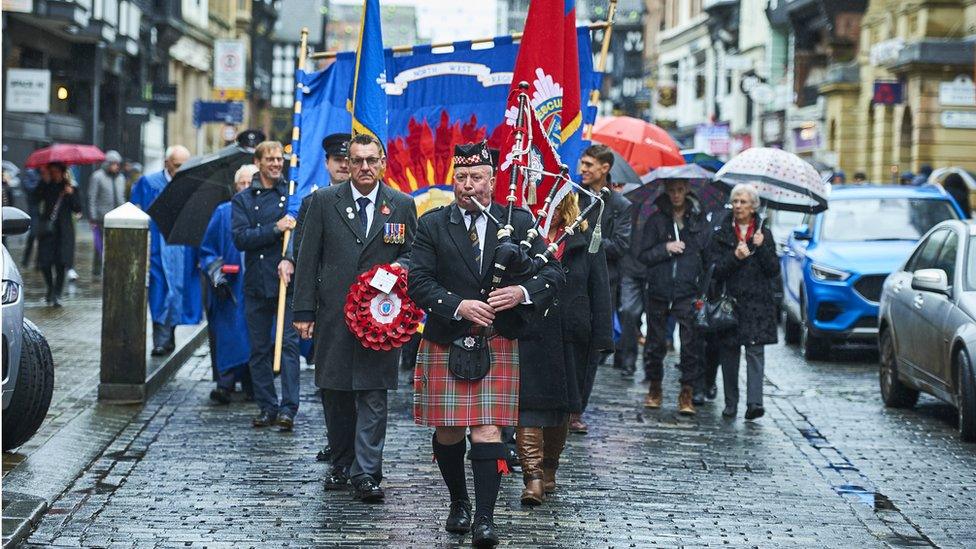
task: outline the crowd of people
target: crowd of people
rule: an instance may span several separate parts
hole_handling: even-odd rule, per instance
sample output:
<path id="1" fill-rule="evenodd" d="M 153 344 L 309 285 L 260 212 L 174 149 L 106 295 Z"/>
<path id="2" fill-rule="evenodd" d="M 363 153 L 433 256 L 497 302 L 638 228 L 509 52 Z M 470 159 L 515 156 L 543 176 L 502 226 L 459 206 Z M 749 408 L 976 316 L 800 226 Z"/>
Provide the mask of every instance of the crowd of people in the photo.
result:
<path id="1" fill-rule="evenodd" d="M 679 413 L 688 414 L 717 395 L 717 370 L 723 370 L 726 417 L 738 415 L 738 368 L 743 346 L 747 364 L 746 419 L 762 417 L 763 346 L 776 341 L 775 307 L 769 280 L 779 275 L 772 237 L 760 218 L 758 193 L 748 184 L 734 188 L 727 208 L 705 213 L 686 180 L 665 181 L 653 214 L 644 219 L 609 179 L 615 155 L 605 145 L 593 145 L 581 156 L 582 191 L 570 193 L 556 206 L 548 233 L 534 240 L 522 266 L 493 279 L 496 251 L 504 245 L 494 221 L 505 217 L 502 205 L 493 203 L 496 160 L 484 142 L 456 146 L 453 161 L 454 202 L 417 216 L 414 199 L 382 183 L 386 162 L 383 145 L 368 135 L 334 134 L 322 141 L 330 183 L 305 196 L 297 217 L 289 216 L 282 144 L 268 140 L 255 146 L 254 165 L 243 166 L 235 176 L 237 194 L 214 212 L 195 262 L 205 277 L 215 365 L 213 401 L 229 403 L 237 382 L 258 408 L 252 426 L 293 430 L 299 405 L 301 354 L 313 365 L 327 430 L 325 445 L 316 458 L 329 463 L 324 489 L 351 490 L 360 502 L 383 502 L 383 450 L 386 436 L 388 391 L 397 389 L 400 365 L 413 365 L 414 421 L 434 429 L 430 446 L 447 491 L 447 531 L 471 534 L 475 546 L 493 546 L 499 539 L 492 517 L 502 474 L 520 468 L 524 485 L 520 501 L 530 506 L 543 504 L 557 486 L 557 469 L 570 432 L 586 433 L 585 412 L 599 366 L 605 364 L 632 377 L 644 331 L 644 376 L 649 388 L 643 406 L 660 409 L 670 326 L 678 325 Z M 379 265 L 393 265 L 408 270 L 408 296 L 427 313 L 423 333 L 402 349 L 370 350 L 346 327 L 343 310 L 349 288 L 360 274 Z M 696 303 L 721 296 L 739 303 L 739 326 L 723 333 L 704 329 L 696 320 Z M 160 303 L 176 303 L 176 316 L 187 315 L 186 301 L 173 297 L 185 271 L 162 265 L 150 285 L 162 284 Z M 273 369 L 278 296 L 283 286 L 286 293 L 278 394 Z M 512 241 L 520 242 L 534 225 L 528 210 L 516 209 L 512 218 Z M 139 186 L 164 187 L 167 172 L 144 177 L 132 192 L 144 209 L 152 201 Z M 164 342 L 175 316 L 152 310 Z M 152 257 L 189 260 L 160 241 Z M 185 161 L 185 152 L 176 146 L 167 152 L 167 171 Z M 586 218 L 579 213 L 601 195 L 605 206 Z M 465 458 L 469 461 L 474 488 L 473 504 L 468 491 Z M 554 243 L 549 263 L 531 261 Z"/>

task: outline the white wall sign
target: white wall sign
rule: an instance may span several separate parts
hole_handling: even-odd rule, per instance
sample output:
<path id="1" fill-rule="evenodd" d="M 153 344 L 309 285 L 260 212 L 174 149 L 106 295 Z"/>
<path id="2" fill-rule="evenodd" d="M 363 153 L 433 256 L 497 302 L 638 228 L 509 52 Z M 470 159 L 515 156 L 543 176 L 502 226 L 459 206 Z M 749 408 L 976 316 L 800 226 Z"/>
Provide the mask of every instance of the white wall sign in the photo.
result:
<path id="1" fill-rule="evenodd" d="M 243 40 L 216 40 L 214 47 L 214 88 L 223 89 L 246 89 L 246 46 Z"/>
<path id="2" fill-rule="evenodd" d="M 900 38 L 895 38 L 876 43 L 870 48 L 869 59 L 872 66 L 879 66 L 888 64 L 897 60 L 899 55 L 905 44 L 904 40 Z"/>
<path id="3" fill-rule="evenodd" d="M 947 128 L 970 129 L 976 129 L 976 111 L 942 111 L 940 116 L 943 127 Z"/>
<path id="4" fill-rule="evenodd" d="M 950 82 L 941 82 L 939 88 L 939 103 L 944 106 L 976 106 L 976 85 L 971 78 L 964 75 L 960 75 Z"/>
<path id="5" fill-rule="evenodd" d="M 4 100 L 4 108 L 10 112 L 48 113 L 50 109 L 51 85 L 51 75 L 49 70 L 37 69 L 16 69 L 12 68 L 7 70 L 6 96 Z"/>
<path id="6" fill-rule="evenodd" d="M 32 13 L 33 9 L 33 0 L 2 0 L 2 11 L 18 12 L 25 13 Z"/>

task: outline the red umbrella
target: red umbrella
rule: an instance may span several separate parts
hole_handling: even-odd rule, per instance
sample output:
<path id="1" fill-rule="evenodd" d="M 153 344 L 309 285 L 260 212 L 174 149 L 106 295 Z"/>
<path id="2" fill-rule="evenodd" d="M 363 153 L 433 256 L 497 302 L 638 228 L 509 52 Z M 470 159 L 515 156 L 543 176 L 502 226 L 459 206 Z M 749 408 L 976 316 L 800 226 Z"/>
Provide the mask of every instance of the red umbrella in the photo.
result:
<path id="1" fill-rule="evenodd" d="M 53 163 L 62 163 L 67 165 L 92 164 L 103 162 L 105 158 L 104 152 L 94 145 L 64 144 L 54 144 L 54 145 L 36 150 L 30 154 L 25 163 L 25 167 L 34 168 Z"/>
<path id="2" fill-rule="evenodd" d="M 592 136 L 593 140 L 607 145 L 622 155 L 638 174 L 645 174 L 658 167 L 681 165 L 686 163 L 680 152 L 680 148 L 665 130 L 653 124 L 631 117 L 619 116 L 598 118 L 594 126 Z"/>

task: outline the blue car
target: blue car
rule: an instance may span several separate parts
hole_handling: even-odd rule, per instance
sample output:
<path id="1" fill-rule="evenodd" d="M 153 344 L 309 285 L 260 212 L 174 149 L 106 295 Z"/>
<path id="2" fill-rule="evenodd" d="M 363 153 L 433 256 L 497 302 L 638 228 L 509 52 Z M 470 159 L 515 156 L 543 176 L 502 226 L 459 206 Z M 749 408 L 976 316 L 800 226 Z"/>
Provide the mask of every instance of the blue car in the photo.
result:
<path id="1" fill-rule="evenodd" d="M 905 261 L 919 239 L 933 226 L 944 220 L 962 218 L 962 212 L 954 200 L 941 187 L 928 185 L 919 187 L 872 185 L 833 186 L 826 212 L 806 215 L 788 238 L 781 260 L 784 289 L 783 307 L 785 311 L 784 333 L 787 343 L 800 344 L 807 360 L 825 360 L 833 343 L 845 341 L 876 341 L 878 330 L 878 315 L 880 295 L 885 278 Z"/>

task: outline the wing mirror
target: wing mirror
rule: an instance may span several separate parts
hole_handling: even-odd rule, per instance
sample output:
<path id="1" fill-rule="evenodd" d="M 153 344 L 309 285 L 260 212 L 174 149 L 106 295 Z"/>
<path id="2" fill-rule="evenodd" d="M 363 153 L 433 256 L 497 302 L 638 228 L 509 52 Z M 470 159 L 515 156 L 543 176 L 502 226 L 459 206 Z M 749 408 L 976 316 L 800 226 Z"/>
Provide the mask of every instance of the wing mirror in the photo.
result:
<path id="1" fill-rule="evenodd" d="M 940 269 L 922 269 L 914 272 L 911 287 L 916 290 L 932 292 L 947 295 L 949 294 L 949 284 L 946 272 Z"/>
<path id="2" fill-rule="evenodd" d="M 26 233 L 30 228 L 31 224 L 31 220 L 30 216 L 21 210 L 13 207 L 6 206 L 2 208 L 2 232 L 6 235 L 18 235 Z"/>
<path id="3" fill-rule="evenodd" d="M 802 240 L 807 241 L 812 239 L 812 234 L 808 225 L 804 224 L 796 227 L 792 232 L 793 238 L 796 240 Z"/>

